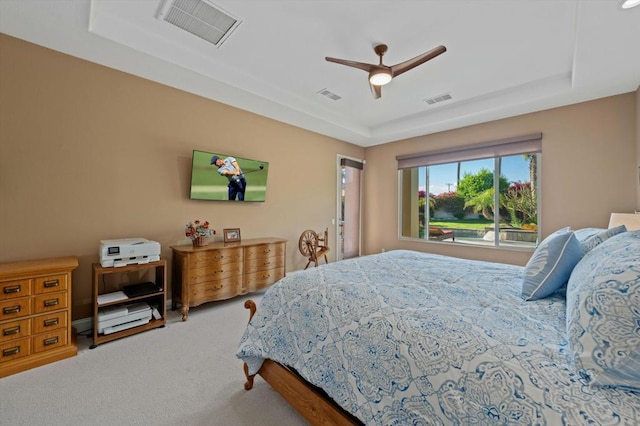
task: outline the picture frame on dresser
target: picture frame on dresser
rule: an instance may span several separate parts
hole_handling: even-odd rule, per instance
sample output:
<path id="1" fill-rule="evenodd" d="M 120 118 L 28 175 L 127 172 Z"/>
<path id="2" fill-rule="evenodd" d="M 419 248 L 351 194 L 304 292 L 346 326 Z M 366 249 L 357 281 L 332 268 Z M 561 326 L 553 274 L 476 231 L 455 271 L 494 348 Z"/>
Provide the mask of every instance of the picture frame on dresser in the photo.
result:
<path id="1" fill-rule="evenodd" d="M 223 234 L 224 240 L 225 243 L 232 242 L 240 242 L 241 240 L 240 228 L 229 228 L 223 230 Z"/>

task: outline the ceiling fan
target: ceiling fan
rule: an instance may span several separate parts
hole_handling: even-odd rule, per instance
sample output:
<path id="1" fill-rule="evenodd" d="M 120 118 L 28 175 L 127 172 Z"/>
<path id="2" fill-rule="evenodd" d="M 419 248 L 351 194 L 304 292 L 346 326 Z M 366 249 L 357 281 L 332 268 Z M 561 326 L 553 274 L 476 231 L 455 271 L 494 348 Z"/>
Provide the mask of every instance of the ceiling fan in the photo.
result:
<path id="1" fill-rule="evenodd" d="M 380 58 L 379 64 L 371 64 L 328 57 L 324 57 L 327 61 L 336 63 L 360 69 L 369 73 L 369 80 L 370 86 L 373 96 L 377 99 L 381 97 L 381 86 L 389 83 L 391 79 L 428 61 L 445 52 L 446 48 L 442 45 L 438 46 L 431 50 L 406 61 L 391 66 L 387 66 L 382 63 L 382 58 L 388 49 L 387 45 L 383 44 L 379 44 L 374 47 L 374 51 Z"/>

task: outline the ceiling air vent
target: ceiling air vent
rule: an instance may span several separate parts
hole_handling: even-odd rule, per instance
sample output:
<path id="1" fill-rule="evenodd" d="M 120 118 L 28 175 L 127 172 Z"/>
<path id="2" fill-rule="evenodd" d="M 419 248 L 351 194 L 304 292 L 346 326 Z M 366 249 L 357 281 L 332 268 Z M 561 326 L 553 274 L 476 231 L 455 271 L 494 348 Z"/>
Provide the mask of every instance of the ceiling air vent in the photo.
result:
<path id="1" fill-rule="evenodd" d="M 158 14 L 158 18 L 178 27 L 219 47 L 240 24 L 242 22 L 217 6 L 207 1 L 199 0 L 165 0 Z"/>
<path id="2" fill-rule="evenodd" d="M 335 101 L 336 101 L 342 98 L 338 95 L 324 88 L 317 92 L 317 93 L 327 97 Z"/>
<path id="3" fill-rule="evenodd" d="M 430 105 L 434 105 L 434 104 L 450 100 L 452 99 L 452 96 L 448 93 L 445 94 L 426 99 L 423 100 Z"/>

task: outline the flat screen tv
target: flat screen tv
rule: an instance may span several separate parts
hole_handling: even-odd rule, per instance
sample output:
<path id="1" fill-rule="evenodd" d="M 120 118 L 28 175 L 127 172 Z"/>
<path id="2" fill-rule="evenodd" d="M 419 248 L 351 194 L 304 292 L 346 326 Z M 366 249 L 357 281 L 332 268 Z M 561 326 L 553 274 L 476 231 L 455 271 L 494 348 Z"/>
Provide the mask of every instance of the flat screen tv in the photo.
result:
<path id="1" fill-rule="evenodd" d="M 269 166 L 268 162 L 255 160 L 218 153 L 194 150 L 192 158 L 192 164 L 190 194 L 190 199 L 197 200 L 241 201 L 250 202 L 264 202 L 266 198 L 267 181 Z"/>

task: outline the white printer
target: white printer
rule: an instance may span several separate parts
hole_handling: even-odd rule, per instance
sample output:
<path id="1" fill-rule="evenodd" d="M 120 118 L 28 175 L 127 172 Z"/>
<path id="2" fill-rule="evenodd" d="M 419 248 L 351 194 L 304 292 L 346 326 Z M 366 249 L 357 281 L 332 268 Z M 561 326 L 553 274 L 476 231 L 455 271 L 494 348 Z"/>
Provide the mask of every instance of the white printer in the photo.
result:
<path id="1" fill-rule="evenodd" d="M 151 320 L 152 314 L 152 309 L 146 302 L 140 302 L 127 305 L 121 305 L 100 309 L 98 315 L 98 332 L 104 335 L 146 324 Z"/>
<path id="2" fill-rule="evenodd" d="M 144 238 L 126 238 L 124 239 L 100 240 L 100 263 L 102 267 L 118 267 L 133 264 L 143 264 L 160 260 L 160 244 L 155 241 L 148 240 Z"/>

